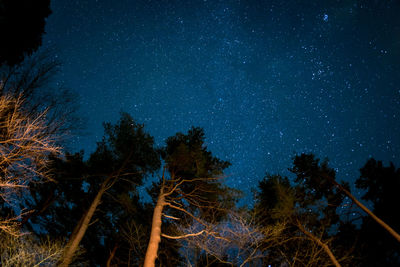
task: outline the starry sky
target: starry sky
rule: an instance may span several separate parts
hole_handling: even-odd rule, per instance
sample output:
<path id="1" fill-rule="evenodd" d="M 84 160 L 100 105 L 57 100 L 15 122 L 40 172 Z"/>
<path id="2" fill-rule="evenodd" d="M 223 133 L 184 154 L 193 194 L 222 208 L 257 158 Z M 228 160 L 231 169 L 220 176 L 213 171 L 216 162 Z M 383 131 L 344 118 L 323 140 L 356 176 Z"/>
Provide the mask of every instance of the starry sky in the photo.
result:
<path id="1" fill-rule="evenodd" d="M 227 183 L 249 194 L 266 172 L 287 174 L 294 155 L 303 152 L 311 152 L 322 158 L 329 158 L 331 166 L 337 170 L 338 178 L 353 182 L 359 175 L 358 171 L 371 156 L 387 163 L 392 160 L 399 168 L 400 153 L 400 0 L 329 0 L 325 1 L 275 0 L 266 1 L 244 0 L 189 0 L 185 1 L 149 0 L 52 0 L 53 13 L 47 20 L 44 46 L 52 48 L 63 65 L 57 77 L 58 82 L 79 94 L 80 113 L 87 119 L 85 134 L 71 138 L 72 150 L 84 149 L 89 155 L 103 135 L 102 121 L 116 122 L 121 111 L 128 112 L 154 136 L 158 145 L 162 145 L 165 139 L 179 131 L 185 132 L 193 125 L 205 128 L 207 147 L 217 156 L 233 164 L 227 171 Z"/>

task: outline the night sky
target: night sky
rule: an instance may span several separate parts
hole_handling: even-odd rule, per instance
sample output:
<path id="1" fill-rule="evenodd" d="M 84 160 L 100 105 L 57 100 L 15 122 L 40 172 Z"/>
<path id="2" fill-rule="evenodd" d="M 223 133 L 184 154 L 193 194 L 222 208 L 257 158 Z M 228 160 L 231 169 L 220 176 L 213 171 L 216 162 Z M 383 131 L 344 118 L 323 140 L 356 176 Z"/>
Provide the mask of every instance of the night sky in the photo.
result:
<path id="1" fill-rule="evenodd" d="M 162 145 L 165 139 L 179 131 L 186 132 L 192 125 L 204 127 L 209 149 L 217 156 L 233 164 L 227 171 L 227 182 L 249 194 L 266 172 L 287 174 L 294 154 L 311 151 L 321 158 L 329 158 L 331 166 L 337 170 L 339 179 L 354 181 L 359 175 L 358 171 L 370 157 L 400 165 L 400 1 L 375 0 L 359 1 L 350 0 L 340 1 L 224 1 L 210 0 L 206 1 L 58 0 L 52 0 L 53 13 L 47 21 L 44 46 L 54 48 L 63 65 L 56 79 L 62 85 L 79 93 L 80 112 L 87 120 L 86 134 L 71 138 L 73 151 L 83 149 L 90 154 L 103 134 L 102 122 L 117 122 L 120 111 L 127 111 L 154 136 L 158 145 Z"/>

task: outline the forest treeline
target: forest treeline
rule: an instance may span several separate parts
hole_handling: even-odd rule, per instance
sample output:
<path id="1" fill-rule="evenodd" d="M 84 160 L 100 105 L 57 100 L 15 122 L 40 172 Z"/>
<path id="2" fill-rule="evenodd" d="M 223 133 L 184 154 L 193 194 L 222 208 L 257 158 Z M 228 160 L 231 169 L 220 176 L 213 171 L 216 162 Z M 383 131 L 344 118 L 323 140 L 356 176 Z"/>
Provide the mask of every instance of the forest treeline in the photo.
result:
<path id="1" fill-rule="evenodd" d="M 205 135 L 203 129 L 195 127 L 167 138 L 164 145 L 156 146 L 153 137 L 127 113 L 122 113 L 117 123 L 104 123 L 104 134 L 91 155 L 68 152 L 65 139 L 80 122 L 73 96 L 68 90 L 53 87 L 51 80 L 59 65 L 48 52 L 35 52 L 41 44 L 45 18 L 50 14 L 49 1 L 40 1 L 42 5 L 32 5 L 32 1 L 4 1 L 0 2 L 1 27 L 8 27 L 10 22 L 25 29 L 24 22 L 4 14 L 17 14 L 20 8 L 37 18 L 27 17 L 27 21 L 36 21 L 29 30 L 32 42 L 25 42 L 26 47 L 11 45 L 22 37 L 14 31 L 6 32 L 10 42 L 2 42 L 0 57 L 0 248 L 1 266 L 394 266 L 400 266 L 399 243 L 400 219 L 398 215 L 400 172 L 394 165 L 384 166 L 383 162 L 370 158 L 360 170 L 360 177 L 354 177 L 354 185 L 340 180 L 327 160 L 321 160 L 312 154 L 301 154 L 294 156 L 289 178 L 278 174 L 267 174 L 263 177 L 253 177 L 260 182 L 255 186 L 252 205 L 238 206 L 243 193 L 225 183 L 224 171 L 230 166 L 229 162 L 215 157 L 205 144 Z M 143 184 L 150 184 L 146 188 L 149 200 L 143 201 Z M 353 194 L 349 188 L 355 188 L 359 194 Z M 39 12 L 28 12 L 36 7 Z"/>

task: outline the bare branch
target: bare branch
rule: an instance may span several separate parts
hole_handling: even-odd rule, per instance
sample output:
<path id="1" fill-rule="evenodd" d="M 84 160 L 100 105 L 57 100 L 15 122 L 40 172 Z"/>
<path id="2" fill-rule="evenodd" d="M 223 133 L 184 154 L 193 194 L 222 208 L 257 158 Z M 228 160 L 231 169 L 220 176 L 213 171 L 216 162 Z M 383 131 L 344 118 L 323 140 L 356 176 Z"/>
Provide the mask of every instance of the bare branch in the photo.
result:
<path id="1" fill-rule="evenodd" d="M 202 231 L 195 233 L 191 233 L 183 235 L 177 236 L 165 235 L 167 234 L 161 233 L 161 236 L 166 238 L 173 239 L 181 239 L 191 237 L 198 236 L 206 232 L 207 231 L 203 230 Z"/>
<path id="2" fill-rule="evenodd" d="M 165 214 L 163 213 L 162 215 L 167 218 L 169 218 L 175 220 L 180 220 L 180 218 L 179 218 Z"/>

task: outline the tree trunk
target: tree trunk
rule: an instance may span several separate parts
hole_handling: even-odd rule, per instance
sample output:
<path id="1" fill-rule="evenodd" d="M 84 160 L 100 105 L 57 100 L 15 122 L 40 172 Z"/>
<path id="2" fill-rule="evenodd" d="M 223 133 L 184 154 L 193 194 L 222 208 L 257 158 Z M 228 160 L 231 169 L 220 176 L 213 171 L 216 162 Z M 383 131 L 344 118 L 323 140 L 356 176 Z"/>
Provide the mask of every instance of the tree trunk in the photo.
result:
<path id="1" fill-rule="evenodd" d="M 319 238 L 315 236 L 310 232 L 306 230 L 300 222 L 297 222 L 297 225 L 302 232 L 312 240 L 322 247 L 326 253 L 327 253 L 333 264 L 337 267 L 341 267 L 341 266 L 332 252 L 329 247 L 329 246 L 322 242 Z"/>
<path id="2" fill-rule="evenodd" d="M 400 242 L 400 235 L 392 228 L 382 220 L 378 217 L 365 206 L 360 202 L 347 190 L 344 187 L 334 180 L 332 180 L 335 185 L 343 192 L 358 206 L 365 212 L 370 216 L 380 225 L 386 230 L 399 242 Z"/>
<path id="3" fill-rule="evenodd" d="M 147 249 L 144 262 L 144 267 L 154 267 L 155 265 L 155 261 L 157 257 L 159 244 L 161 240 L 161 234 L 162 216 L 162 212 L 165 205 L 165 196 L 163 193 L 163 188 L 161 188 L 160 194 L 157 200 L 157 202 L 153 213 L 152 226 L 151 231 L 150 238 Z"/>
<path id="4" fill-rule="evenodd" d="M 71 237 L 66 246 L 66 249 L 63 256 L 62 261 L 59 266 L 62 267 L 67 267 L 72 261 L 74 255 L 89 225 L 90 221 L 93 216 L 95 211 L 96 211 L 97 207 L 100 203 L 101 198 L 105 191 L 105 186 L 109 180 L 108 178 L 102 185 L 96 196 L 91 204 L 89 209 L 83 216 L 80 221 L 75 228 Z"/>

